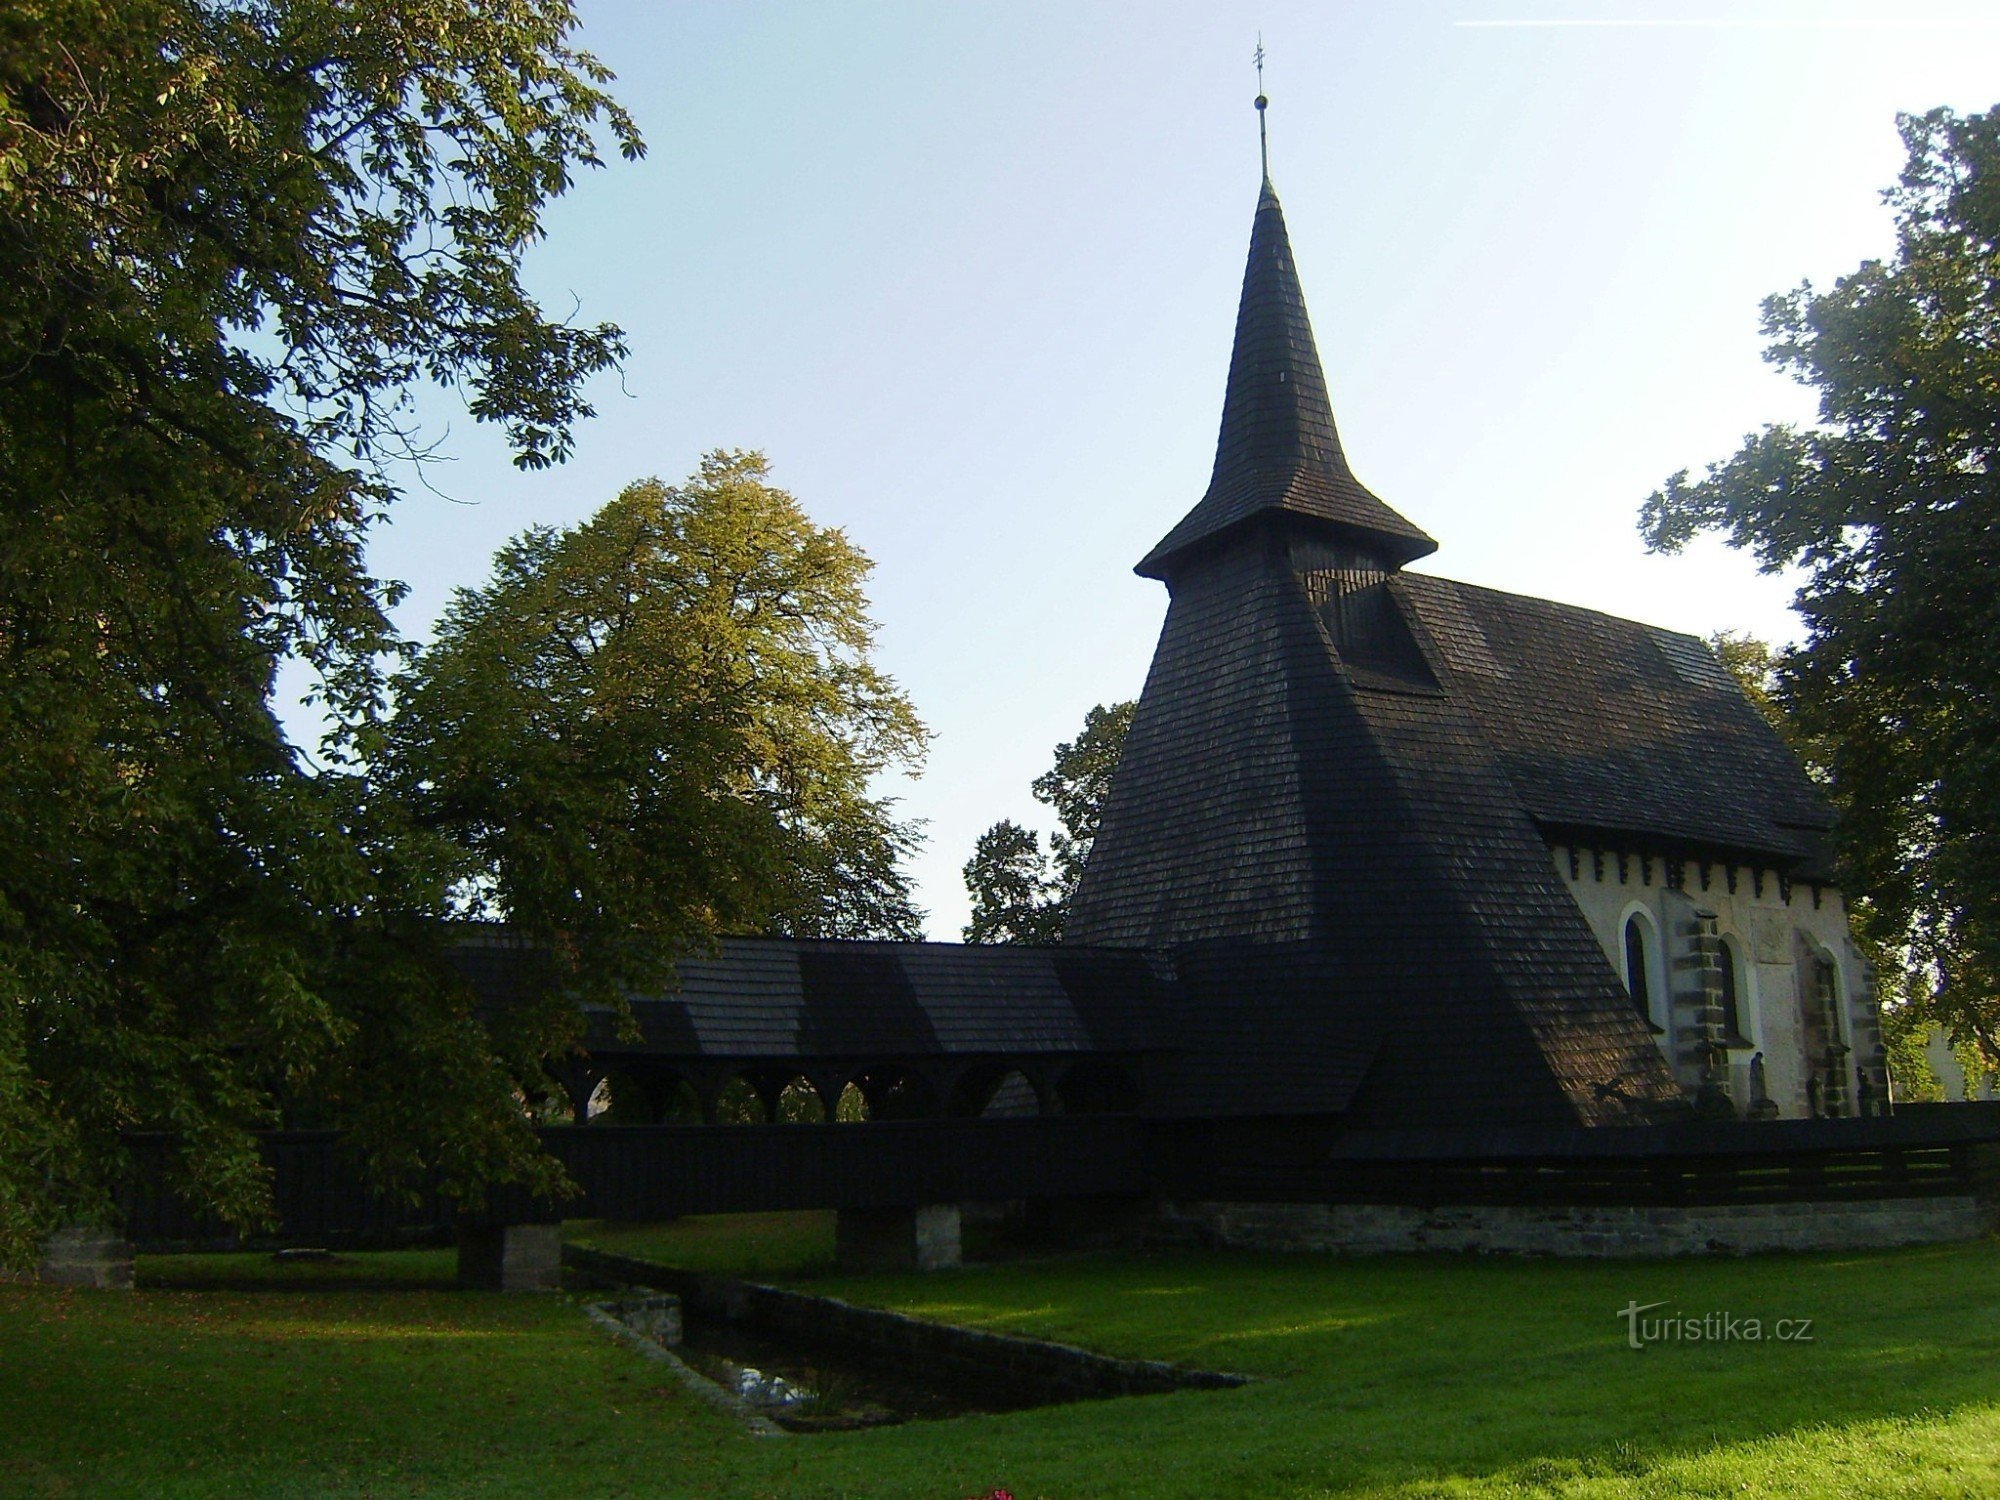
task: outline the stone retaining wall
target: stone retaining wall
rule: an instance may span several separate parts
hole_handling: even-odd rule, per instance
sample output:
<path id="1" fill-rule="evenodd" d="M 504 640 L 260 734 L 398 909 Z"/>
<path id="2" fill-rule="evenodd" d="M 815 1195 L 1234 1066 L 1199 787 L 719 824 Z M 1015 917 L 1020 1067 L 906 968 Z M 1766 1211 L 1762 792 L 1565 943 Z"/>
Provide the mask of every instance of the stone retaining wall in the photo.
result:
<path id="1" fill-rule="evenodd" d="M 683 1341 L 682 1307 L 679 1297 L 670 1293 L 641 1293 L 594 1305 L 607 1315 L 641 1337 L 665 1348 L 678 1347 Z"/>
<path id="2" fill-rule="evenodd" d="M 1994 1213 L 1970 1195 L 1916 1198 L 1675 1207 L 1462 1205 L 1427 1208 L 1393 1205 L 1262 1203 L 1162 1203 L 1148 1233 L 1149 1242 L 1226 1248 L 1362 1254 L 1438 1251 L 1577 1257 L 1658 1257 L 1791 1250 L 1851 1250 L 1968 1240 L 1993 1231 Z"/>
<path id="3" fill-rule="evenodd" d="M 943 1324 L 798 1291 L 679 1270 L 570 1244 L 562 1251 L 565 1265 L 590 1277 L 618 1284 L 647 1286 L 677 1294 L 690 1315 L 738 1323 L 803 1339 L 830 1340 L 910 1363 L 985 1380 L 1002 1379 L 1041 1386 L 1059 1399 L 1160 1393 L 1185 1388 L 1224 1388 L 1247 1384 L 1248 1376 L 1188 1369 L 1162 1361 L 1117 1359 L 1068 1345 Z"/>
<path id="4" fill-rule="evenodd" d="M 98 1227 L 71 1226 L 53 1233 L 44 1241 L 41 1259 L 33 1270 L 25 1273 L 0 1272 L 0 1282 L 37 1282 L 46 1285 L 129 1291 L 134 1287 L 134 1254 L 132 1245 L 114 1231 Z"/>

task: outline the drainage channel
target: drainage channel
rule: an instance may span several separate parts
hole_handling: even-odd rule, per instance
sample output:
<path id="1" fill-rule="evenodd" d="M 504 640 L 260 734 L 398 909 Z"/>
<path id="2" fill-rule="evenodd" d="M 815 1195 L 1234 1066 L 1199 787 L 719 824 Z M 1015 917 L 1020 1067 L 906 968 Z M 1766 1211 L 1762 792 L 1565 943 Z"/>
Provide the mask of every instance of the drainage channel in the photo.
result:
<path id="1" fill-rule="evenodd" d="M 621 1289 L 623 1296 L 592 1308 L 592 1315 L 631 1341 L 648 1343 L 690 1375 L 705 1380 L 730 1408 L 761 1420 L 752 1427 L 804 1433 L 841 1430 L 1186 1389 L 1226 1389 L 1249 1383 L 1247 1375 L 1182 1368 L 1165 1362 L 1117 1359 L 1064 1344 L 947 1325 L 784 1288 L 689 1272 L 581 1247 L 565 1247 L 564 1266 L 580 1280 Z"/>

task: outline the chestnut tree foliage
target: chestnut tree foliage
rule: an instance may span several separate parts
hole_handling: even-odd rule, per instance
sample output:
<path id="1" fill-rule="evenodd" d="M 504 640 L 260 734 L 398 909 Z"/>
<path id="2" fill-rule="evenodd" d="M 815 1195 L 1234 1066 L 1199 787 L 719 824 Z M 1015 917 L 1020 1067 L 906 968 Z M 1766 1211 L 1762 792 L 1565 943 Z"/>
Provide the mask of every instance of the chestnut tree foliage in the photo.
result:
<path id="1" fill-rule="evenodd" d="M 551 320 L 519 276 L 544 210 L 609 143 L 629 158 L 643 149 L 601 66 L 573 45 L 568 0 L 13 0 L 0 10 L 0 764 L 0 1257 L 20 1258 L 57 1217 L 101 1209 L 119 1167 L 118 1132 L 143 1125 L 180 1132 L 185 1184 L 239 1224 L 260 1218 L 266 1187 L 249 1130 L 287 1118 L 347 1125 L 387 1180 L 433 1169 L 465 1193 L 501 1176 L 548 1180 L 517 1101 L 519 1067 L 538 1047 L 492 1034 L 424 945 L 456 852 L 406 816 L 370 777 L 386 724 L 385 671 L 398 645 L 384 612 L 398 592 L 365 569 L 365 534 L 396 497 L 382 467 L 410 445 L 409 391 L 426 382 L 454 390 L 534 468 L 565 456 L 588 378 L 620 358 L 619 330 Z M 302 663 L 332 729 L 311 753 L 289 740 L 271 701 L 276 671 Z"/>
<path id="2" fill-rule="evenodd" d="M 551 965 L 546 992 L 620 1005 L 624 990 L 668 983 L 671 957 L 728 932 L 919 938 L 922 926 L 899 862 L 917 836 L 869 788 L 881 771 L 918 766 L 928 737 L 906 697 L 871 661 L 874 633 L 862 587 L 871 564 L 839 531 L 815 527 L 790 495 L 766 483 L 766 461 L 756 453 L 712 453 L 686 485 L 636 482 L 581 526 L 530 529 L 498 554 L 491 583 L 455 595 L 431 644 L 399 678 L 385 761 L 393 794 L 419 826 L 443 835 L 460 860 L 451 873 L 462 910 L 507 920 Z"/>
<path id="3" fill-rule="evenodd" d="M 1841 814 L 1840 851 L 1863 942 L 1890 959 L 1886 997 L 1915 1006 L 2000 1064 L 2000 724 L 2000 312 L 2000 109 L 1965 117 L 1943 109 L 1900 121 L 1909 160 L 1889 198 L 1899 231 L 1893 258 L 1867 262 L 1823 292 L 1806 284 L 1763 305 L 1769 358 L 1819 393 L 1819 421 L 1810 427 L 1769 426 L 1697 481 L 1679 473 L 1645 503 L 1641 527 L 1652 548 L 1672 552 L 1701 531 L 1717 531 L 1772 569 L 1799 568 L 1805 577 L 1796 599 L 1806 638 L 1774 658 L 1773 693 L 1796 742 L 1806 744 Z"/>

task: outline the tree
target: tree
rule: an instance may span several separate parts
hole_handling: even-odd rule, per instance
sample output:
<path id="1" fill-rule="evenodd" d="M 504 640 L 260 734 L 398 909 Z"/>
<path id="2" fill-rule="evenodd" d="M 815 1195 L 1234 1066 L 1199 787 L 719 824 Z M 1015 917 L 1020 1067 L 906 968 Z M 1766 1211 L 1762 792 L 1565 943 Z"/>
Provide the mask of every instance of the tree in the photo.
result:
<path id="1" fill-rule="evenodd" d="M 839 531 L 816 528 L 790 495 L 769 485 L 761 454 L 711 453 L 685 486 L 639 481 L 574 529 L 533 528 L 499 552 L 490 584 L 456 593 L 429 648 L 395 682 L 398 709 L 387 735 L 388 784 L 414 820 L 463 854 L 453 875 L 465 910 L 510 921 L 554 966 L 544 990 L 573 1027 L 576 997 L 619 1005 L 625 992 L 667 984 L 672 958 L 729 931 L 917 938 L 921 924 L 898 860 L 916 844 L 916 832 L 868 789 L 881 771 L 919 765 L 927 736 L 906 697 L 870 660 L 875 632 L 861 588 L 871 564 Z"/>
<path id="2" fill-rule="evenodd" d="M 119 1132 L 144 1124 L 178 1129 L 185 1188 L 241 1225 L 261 1217 L 267 1193 L 251 1130 L 308 1108 L 351 1127 L 387 1181 L 433 1167 L 468 1195 L 496 1176 L 550 1180 L 514 1100 L 515 1070 L 420 939 L 438 910 L 443 855 L 379 796 L 366 771 L 385 722 L 384 667 L 399 645 L 384 612 L 399 592 L 365 570 L 365 534 L 396 498 L 383 466 L 416 445 L 407 393 L 422 382 L 458 389 L 531 468 L 562 458 L 586 405 L 582 383 L 622 354 L 619 330 L 547 319 L 518 275 L 545 208 L 597 154 L 600 129 L 629 157 L 643 149 L 601 66 L 571 45 L 568 0 L 22 0 L 0 11 L 0 758 L 0 1259 L 22 1259 L 58 1216 L 101 1209 L 119 1170 Z M 302 662 L 332 727 L 315 760 L 289 740 L 271 704 L 276 671 Z"/>
<path id="3" fill-rule="evenodd" d="M 1711 633 L 1707 638 L 1708 644 L 1750 702 L 1780 735 L 1790 740 L 1794 732 L 1793 726 L 1775 697 L 1777 654 L 1768 642 L 1746 632 L 1722 630 Z"/>
<path id="4" fill-rule="evenodd" d="M 1763 304 L 1768 358 L 1819 392 L 1819 421 L 1811 427 L 1769 426 L 1696 482 L 1680 472 L 1646 502 L 1640 524 L 1651 548 L 1671 552 L 1708 529 L 1755 553 L 1767 571 L 1796 566 L 1806 575 L 1794 601 L 1806 628 L 1804 643 L 1777 656 L 1773 695 L 1799 733 L 1821 749 L 1820 766 L 1841 816 L 1839 849 L 1862 940 L 1900 960 L 1885 985 L 2000 1062 L 2000 850 L 1990 833 L 2000 821 L 2000 591 L 2000 489 L 2000 110 L 1963 117 L 1942 109 L 1900 121 L 1909 161 L 1888 196 L 1899 230 L 1893 259 L 1867 262 L 1823 293 L 1806 284 Z"/>
<path id="5" fill-rule="evenodd" d="M 1898 1103 L 1945 1097 L 1925 1050 L 1938 1024 L 1926 1002 L 1922 972 L 1913 973 L 1906 961 L 1907 952 L 1886 942 L 1869 898 L 1863 893 L 1851 903 L 1857 944 L 1876 976 L 1883 1040 L 1895 1097 Z M 1719 631 L 1708 636 L 1709 644 L 1755 708 L 1798 755 L 1809 775 L 1824 786 L 1831 780 L 1832 749 L 1822 738 L 1808 734 L 1786 708 L 1779 674 L 1784 655 L 1768 643 L 1745 632 Z M 1971 1075 L 1979 1070 L 1966 1047 L 1962 1047 Z"/>
<path id="6" fill-rule="evenodd" d="M 1099 826 L 1103 806 L 1136 706 L 1133 700 L 1092 707 L 1077 738 L 1057 745 L 1051 768 L 1032 783 L 1034 797 L 1055 811 L 1060 825 L 1045 855 L 1036 832 L 1004 819 L 982 834 L 963 872 L 973 903 L 972 919 L 963 931 L 966 942 L 1057 943 Z"/>
<path id="7" fill-rule="evenodd" d="M 1066 908 L 1061 899 L 1061 889 L 1035 831 L 1004 818 L 979 836 L 973 856 L 962 869 L 972 900 L 972 916 L 962 931 L 965 943 L 998 943 L 1052 944 L 1060 941 Z"/>
<path id="8" fill-rule="evenodd" d="M 1051 857 L 1064 906 L 1072 899 L 1097 833 L 1103 808 L 1137 704 L 1131 700 L 1090 708 L 1077 739 L 1057 744 L 1051 769 L 1037 778 L 1031 787 L 1036 798 L 1055 811 L 1061 827 L 1051 838 Z"/>

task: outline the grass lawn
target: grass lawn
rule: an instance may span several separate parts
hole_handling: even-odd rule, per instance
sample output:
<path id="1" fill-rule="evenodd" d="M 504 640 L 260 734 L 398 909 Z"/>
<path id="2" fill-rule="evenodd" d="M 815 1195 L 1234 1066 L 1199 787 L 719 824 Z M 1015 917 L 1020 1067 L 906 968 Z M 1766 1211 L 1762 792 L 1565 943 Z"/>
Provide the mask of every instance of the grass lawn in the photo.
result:
<path id="1" fill-rule="evenodd" d="M 835 1255 L 834 1215 L 829 1212 L 775 1212 L 687 1218 L 663 1225 L 623 1224 L 606 1221 L 572 1221 L 565 1226 L 565 1239 L 617 1253 L 660 1260 L 690 1270 L 723 1272 L 744 1277 L 793 1279 L 831 1272 Z"/>
<path id="2" fill-rule="evenodd" d="M 2000 1495 L 2000 1245 L 1704 1262 L 1555 1263 L 1447 1259 L 1354 1261 L 1181 1253 L 1025 1260 L 926 1276 L 841 1278 L 824 1271 L 829 1230 L 821 1216 L 761 1216 L 747 1223 L 696 1220 L 662 1228 L 574 1226 L 579 1239 L 712 1267 L 754 1262 L 762 1275 L 804 1270 L 820 1290 L 936 1317 L 1274 1377 L 1242 1391 L 1181 1393 L 816 1437 L 753 1439 L 587 1325 L 570 1299 L 464 1294 L 448 1289 L 449 1255 L 421 1252 L 281 1269 L 258 1257 L 145 1259 L 137 1295 L 0 1288 L 0 1494 L 94 1496 L 907 1496 L 958 1500 L 1004 1486 L 1018 1497 Z M 1672 1343 L 1631 1351 L 1617 1310 L 1631 1301 L 1671 1303 L 1659 1312 L 1814 1319 L 1811 1343 Z"/>

